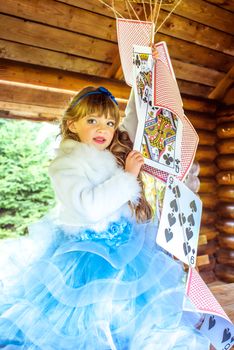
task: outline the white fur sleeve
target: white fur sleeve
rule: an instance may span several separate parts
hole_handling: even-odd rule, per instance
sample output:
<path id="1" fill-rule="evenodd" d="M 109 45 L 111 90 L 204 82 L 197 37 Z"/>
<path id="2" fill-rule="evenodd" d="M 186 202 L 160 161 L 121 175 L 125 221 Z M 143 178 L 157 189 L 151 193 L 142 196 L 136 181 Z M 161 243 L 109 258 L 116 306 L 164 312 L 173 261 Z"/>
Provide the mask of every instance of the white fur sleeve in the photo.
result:
<path id="1" fill-rule="evenodd" d="M 132 142 L 134 142 L 135 137 L 137 128 L 138 121 L 137 119 L 137 115 L 135 103 L 135 98 L 133 89 L 131 89 L 131 91 L 127 106 L 125 110 L 125 116 L 123 119 L 123 121 L 120 127 L 121 130 L 127 131 Z"/>
<path id="2" fill-rule="evenodd" d="M 52 174 L 50 171 L 55 191 L 59 200 L 66 209 L 71 211 L 71 212 L 79 217 L 82 217 L 91 223 L 98 222 L 118 210 L 119 208 L 130 200 L 136 202 L 138 198 L 140 190 L 140 187 L 136 178 L 132 175 L 120 169 L 117 170 L 114 175 L 105 181 L 97 185 L 93 185 L 86 176 L 80 176 L 71 169 L 64 169 Z"/>

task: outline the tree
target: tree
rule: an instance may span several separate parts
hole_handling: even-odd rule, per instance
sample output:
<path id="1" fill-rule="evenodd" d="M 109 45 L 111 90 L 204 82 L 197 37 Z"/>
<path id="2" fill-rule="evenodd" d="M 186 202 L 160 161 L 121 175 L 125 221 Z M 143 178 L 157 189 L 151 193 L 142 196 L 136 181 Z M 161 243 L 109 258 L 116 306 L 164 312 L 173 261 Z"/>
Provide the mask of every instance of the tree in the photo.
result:
<path id="1" fill-rule="evenodd" d="M 28 224 L 35 221 L 39 218 L 54 205 L 54 195 L 47 172 L 49 161 L 48 149 L 52 138 L 48 139 L 41 143 L 37 142 L 37 137 L 42 127 L 42 123 L 0 119 L 0 197 L 0 238 L 7 237 L 12 237 L 26 234 Z"/>

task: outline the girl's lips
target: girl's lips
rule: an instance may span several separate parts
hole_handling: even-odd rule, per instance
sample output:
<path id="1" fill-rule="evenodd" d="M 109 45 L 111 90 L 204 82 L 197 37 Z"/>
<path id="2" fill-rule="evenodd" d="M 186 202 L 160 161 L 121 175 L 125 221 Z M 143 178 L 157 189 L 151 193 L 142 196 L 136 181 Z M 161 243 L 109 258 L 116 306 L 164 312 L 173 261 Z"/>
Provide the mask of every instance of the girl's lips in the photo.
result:
<path id="1" fill-rule="evenodd" d="M 95 142 L 101 144 L 105 142 L 106 141 L 105 138 L 101 137 L 97 137 L 93 139 Z"/>

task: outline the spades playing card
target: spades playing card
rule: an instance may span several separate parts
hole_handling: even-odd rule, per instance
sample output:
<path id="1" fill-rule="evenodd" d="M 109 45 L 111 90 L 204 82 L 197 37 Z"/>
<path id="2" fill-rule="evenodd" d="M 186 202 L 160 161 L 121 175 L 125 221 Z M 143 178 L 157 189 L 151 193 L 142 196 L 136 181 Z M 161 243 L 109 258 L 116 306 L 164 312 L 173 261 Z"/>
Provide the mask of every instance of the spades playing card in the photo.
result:
<path id="1" fill-rule="evenodd" d="M 196 266 L 196 261 L 198 241 L 202 208 L 202 203 L 198 197 L 185 185 L 173 176 L 169 175 L 166 190 L 164 198 L 163 207 L 159 227 L 156 241 L 160 246 L 186 264 L 193 267 Z"/>

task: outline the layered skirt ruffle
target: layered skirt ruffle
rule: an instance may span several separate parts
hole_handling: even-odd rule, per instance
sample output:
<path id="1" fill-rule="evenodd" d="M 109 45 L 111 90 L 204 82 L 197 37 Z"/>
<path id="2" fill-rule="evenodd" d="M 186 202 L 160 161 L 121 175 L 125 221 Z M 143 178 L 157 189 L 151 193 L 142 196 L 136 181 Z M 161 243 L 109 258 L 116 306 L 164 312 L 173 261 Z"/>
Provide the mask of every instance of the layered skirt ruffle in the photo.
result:
<path id="1" fill-rule="evenodd" d="M 17 249 L 17 252 L 8 258 L 0 288 L 0 348 L 8 349 L 47 350 L 109 350 L 192 349 L 208 349 L 208 342 L 183 316 L 182 308 L 185 286 L 185 274 L 181 265 L 155 245 L 156 226 L 149 224 L 135 224 L 128 219 L 122 218 L 117 222 L 110 223 L 107 229 L 99 232 L 90 229 L 68 230 L 55 225 L 48 216 L 33 226 L 30 237 L 3 247 L 2 251 Z"/>

